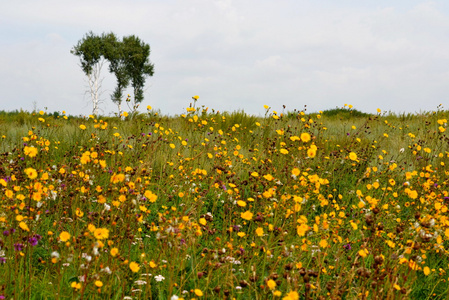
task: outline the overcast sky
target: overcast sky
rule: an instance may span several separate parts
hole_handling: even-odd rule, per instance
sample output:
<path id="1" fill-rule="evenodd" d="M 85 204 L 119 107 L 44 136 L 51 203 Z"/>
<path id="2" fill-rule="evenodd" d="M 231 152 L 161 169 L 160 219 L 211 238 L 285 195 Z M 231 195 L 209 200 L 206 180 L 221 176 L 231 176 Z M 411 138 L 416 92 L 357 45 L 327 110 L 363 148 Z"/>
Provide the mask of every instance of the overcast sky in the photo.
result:
<path id="1" fill-rule="evenodd" d="M 150 105 L 165 114 L 182 114 L 194 95 L 200 95 L 199 104 L 222 111 L 244 110 L 250 114 L 263 114 L 265 103 L 280 112 L 285 104 L 288 110 L 301 109 L 306 105 L 309 112 L 340 107 L 347 103 L 362 111 L 374 113 L 377 108 L 398 113 L 435 110 L 440 103 L 448 110 L 449 103 L 449 1 L 399 0 L 269 0 L 168 0 L 94 1 L 32 0 L 10 1 L 0 0 L 0 110 L 47 108 L 49 112 L 66 110 L 70 114 L 89 115 L 93 110 L 86 93 L 87 81 L 79 65 L 79 59 L 70 53 L 73 46 L 90 30 L 98 34 L 112 31 L 119 36 L 136 35 L 151 46 L 150 59 L 155 66 L 155 74 L 147 82 L 143 107 Z M 109 98 L 115 84 L 113 75 L 103 68 L 103 114 L 110 114 L 118 110 Z"/>

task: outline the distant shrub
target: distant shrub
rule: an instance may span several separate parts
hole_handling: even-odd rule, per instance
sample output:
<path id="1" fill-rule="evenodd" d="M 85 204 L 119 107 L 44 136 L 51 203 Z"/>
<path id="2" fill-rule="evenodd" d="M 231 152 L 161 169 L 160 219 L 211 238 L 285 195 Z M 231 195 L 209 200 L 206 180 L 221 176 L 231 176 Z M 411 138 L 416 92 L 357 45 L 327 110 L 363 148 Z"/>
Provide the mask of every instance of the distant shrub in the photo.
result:
<path id="1" fill-rule="evenodd" d="M 364 118 L 372 116 L 372 114 L 365 113 L 355 109 L 337 108 L 333 109 L 325 110 L 322 113 L 323 116 L 343 119 L 358 118 Z"/>

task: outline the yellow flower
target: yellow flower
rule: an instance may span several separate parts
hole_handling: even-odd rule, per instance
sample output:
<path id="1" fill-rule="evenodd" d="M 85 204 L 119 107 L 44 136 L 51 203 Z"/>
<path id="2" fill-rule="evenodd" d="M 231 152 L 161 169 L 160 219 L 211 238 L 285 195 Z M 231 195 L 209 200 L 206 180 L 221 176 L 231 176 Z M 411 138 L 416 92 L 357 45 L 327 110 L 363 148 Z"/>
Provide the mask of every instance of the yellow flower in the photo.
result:
<path id="1" fill-rule="evenodd" d="M 147 107 L 147 110 L 151 110 L 152 108 L 149 104 Z"/>
<path id="2" fill-rule="evenodd" d="M 207 222 L 205 218 L 200 218 L 199 221 L 200 224 L 204 226 L 208 223 Z"/>
<path id="3" fill-rule="evenodd" d="M 38 175 L 35 169 L 31 168 L 26 168 L 28 169 L 24 169 L 26 170 L 24 171 L 30 179 L 35 179 Z"/>
<path id="4" fill-rule="evenodd" d="M 358 160 L 357 159 L 357 154 L 353 152 L 350 152 L 349 154 L 349 158 L 354 161 Z"/>
<path id="5" fill-rule="evenodd" d="M 308 225 L 307 225 L 303 223 L 303 224 L 297 226 L 297 234 L 300 236 L 304 236 L 305 234 L 309 229 Z"/>
<path id="6" fill-rule="evenodd" d="M 260 176 L 259 175 L 257 172 L 253 172 L 252 171 L 251 176 L 256 177 Z"/>
<path id="7" fill-rule="evenodd" d="M 110 252 L 111 256 L 115 257 L 119 252 L 118 248 L 114 248 L 116 247 L 112 248 Z"/>
<path id="8" fill-rule="evenodd" d="M 19 227 L 23 230 L 26 231 L 30 231 L 29 228 L 26 223 L 22 221 L 22 222 L 19 223 Z"/>
<path id="9" fill-rule="evenodd" d="M 272 290 L 277 286 L 276 282 L 273 280 L 271 279 L 266 282 L 268 283 L 266 283 L 269 289 Z"/>
<path id="10" fill-rule="evenodd" d="M 200 98 L 198 97 L 200 96 L 196 95 L 192 97 L 194 100 L 198 100 Z"/>
<path id="11" fill-rule="evenodd" d="M 82 124 L 78 127 L 82 130 L 85 130 L 87 127 L 84 125 Z"/>
<path id="12" fill-rule="evenodd" d="M 300 137 L 302 141 L 306 143 L 310 141 L 311 139 L 311 137 L 309 133 L 302 133 Z"/>
<path id="13" fill-rule="evenodd" d="M 429 267 L 425 266 L 427 267 L 424 267 L 423 271 L 426 276 L 428 276 L 429 275 L 431 271 Z"/>
<path id="14" fill-rule="evenodd" d="M 74 281 L 71 283 L 71 287 L 78 290 L 81 289 L 81 283 Z"/>
<path id="15" fill-rule="evenodd" d="M 100 240 L 103 239 L 107 239 L 109 236 L 109 230 L 105 228 L 97 228 L 96 230 L 95 228 L 94 234 L 95 238 Z"/>
<path id="16" fill-rule="evenodd" d="M 298 176 L 300 174 L 300 170 L 298 168 L 294 168 L 292 171 L 292 175 L 294 176 Z"/>
<path id="17" fill-rule="evenodd" d="M 116 184 L 114 183 L 123 182 L 125 179 L 125 175 L 120 173 L 118 174 L 115 173 L 111 176 L 110 181 L 110 182 Z"/>
<path id="18" fill-rule="evenodd" d="M 247 203 L 241 200 L 239 200 L 238 202 L 237 200 L 237 205 L 241 207 L 245 207 L 247 204 Z"/>
<path id="19" fill-rule="evenodd" d="M 140 269 L 139 265 L 135 262 L 131 262 L 129 265 L 129 266 L 131 270 L 131 271 L 135 273 L 139 271 Z"/>
<path id="20" fill-rule="evenodd" d="M 285 155 L 289 153 L 288 150 L 282 148 L 281 150 L 280 148 L 280 153 Z"/>
<path id="21" fill-rule="evenodd" d="M 201 297 L 203 296 L 203 292 L 199 289 L 195 289 L 194 292 L 196 296 Z"/>
<path id="22" fill-rule="evenodd" d="M 358 251 L 358 253 L 361 257 L 365 258 L 369 253 L 367 249 L 362 249 Z"/>
<path id="23" fill-rule="evenodd" d="M 284 298 L 283 296 L 283 300 L 299 300 L 299 295 L 296 291 L 293 291 L 289 292 Z"/>
<path id="24" fill-rule="evenodd" d="M 6 197 L 10 199 L 12 199 L 14 195 L 13 191 L 8 189 L 5 191 L 5 193 Z"/>
<path id="25" fill-rule="evenodd" d="M 249 221 L 250 220 L 252 219 L 253 215 L 254 214 L 249 211 L 247 211 L 242 213 L 241 214 L 241 218 L 242 218 Z"/>
<path id="26" fill-rule="evenodd" d="M 310 158 L 314 158 L 316 155 L 316 150 L 313 148 L 309 148 L 307 151 L 307 156 Z"/>
<path id="27" fill-rule="evenodd" d="M 126 117 L 128 116 L 128 114 L 125 110 L 125 112 L 123 112 L 123 116 Z"/>
<path id="28" fill-rule="evenodd" d="M 37 148 L 36 148 L 32 146 L 31 147 L 25 146 L 24 149 L 24 154 L 29 156 L 30 157 L 34 157 L 36 156 L 38 152 Z"/>
<path id="29" fill-rule="evenodd" d="M 69 240 L 71 236 L 70 233 L 66 232 L 68 231 L 65 231 L 61 232 L 59 237 L 62 242 L 65 242 Z"/>
<path id="30" fill-rule="evenodd" d="M 158 198 L 155 194 L 148 190 L 146 190 L 144 194 L 145 198 L 147 198 L 149 202 L 154 203 L 157 199 Z"/>
<path id="31" fill-rule="evenodd" d="M 259 227 L 255 230 L 256 235 L 260 237 L 263 236 L 264 232 L 263 228 Z"/>
<path id="32" fill-rule="evenodd" d="M 103 285 L 102 281 L 98 280 L 97 281 L 96 279 L 95 284 L 97 287 L 102 287 Z"/>
<path id="33" fill-rule="evenodd" d="M 319 244 L 319 245 L 321 248 L 325 248 L 329 245 L 328 244 L 327 240 L 323 239 L 322 239 Z"/>

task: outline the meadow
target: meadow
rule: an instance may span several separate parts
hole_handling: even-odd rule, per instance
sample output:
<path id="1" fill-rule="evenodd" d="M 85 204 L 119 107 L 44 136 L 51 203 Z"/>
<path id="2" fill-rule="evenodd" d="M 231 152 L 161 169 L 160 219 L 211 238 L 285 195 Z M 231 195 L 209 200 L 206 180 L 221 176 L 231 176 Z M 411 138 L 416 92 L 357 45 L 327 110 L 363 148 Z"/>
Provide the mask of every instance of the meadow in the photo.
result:
<path id="1" fill-rule="evenodd" d="M 340 108 L 314 113 L 303 110 L 277 112 L 265 105 L 266 116 L 250 116 L 241 111 L 219 112 L 203 107 L 189 107 L 184 115 L 164 116 L 149 107 L 146 113 L 128 114 L 118 117 L 75 117 L 60 113 L 15 111 L 0 114 L 0 299 L 362 299 L 449 299 L 448 269 L 449 225 L 449 145 L 447 127 L 448 111 L 439 106 L 435 111 L 412 114 L 396 114 L 380 111 L 368 115 L 345 105 Z"/>

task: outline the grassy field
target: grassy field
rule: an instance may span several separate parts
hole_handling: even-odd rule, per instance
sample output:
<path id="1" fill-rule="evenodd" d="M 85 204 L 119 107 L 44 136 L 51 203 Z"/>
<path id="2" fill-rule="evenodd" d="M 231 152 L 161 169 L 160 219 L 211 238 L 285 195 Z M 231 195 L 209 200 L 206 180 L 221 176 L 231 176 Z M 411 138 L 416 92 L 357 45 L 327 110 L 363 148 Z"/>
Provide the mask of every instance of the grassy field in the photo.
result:
<path id="1" fill-rule="evenodd" d="M 63 113 L 27 112 L 0 112 L 0 299 L 378 299 L 448 299 L 449 195 L 449 138 L 446 130 L 449 112 L 439 108 L 433 112 L 397 115 L 380 112 L 369 115 L 346 107 L 315 113 L 296 111 L 281 114 L 266 107 L 265 117 L 250 116 L 241 111 L 220 113 L 201 108 L 188 110 L 185 115 L 169 117 L 152 112 L 118 117 L 71 117 Z"/>

